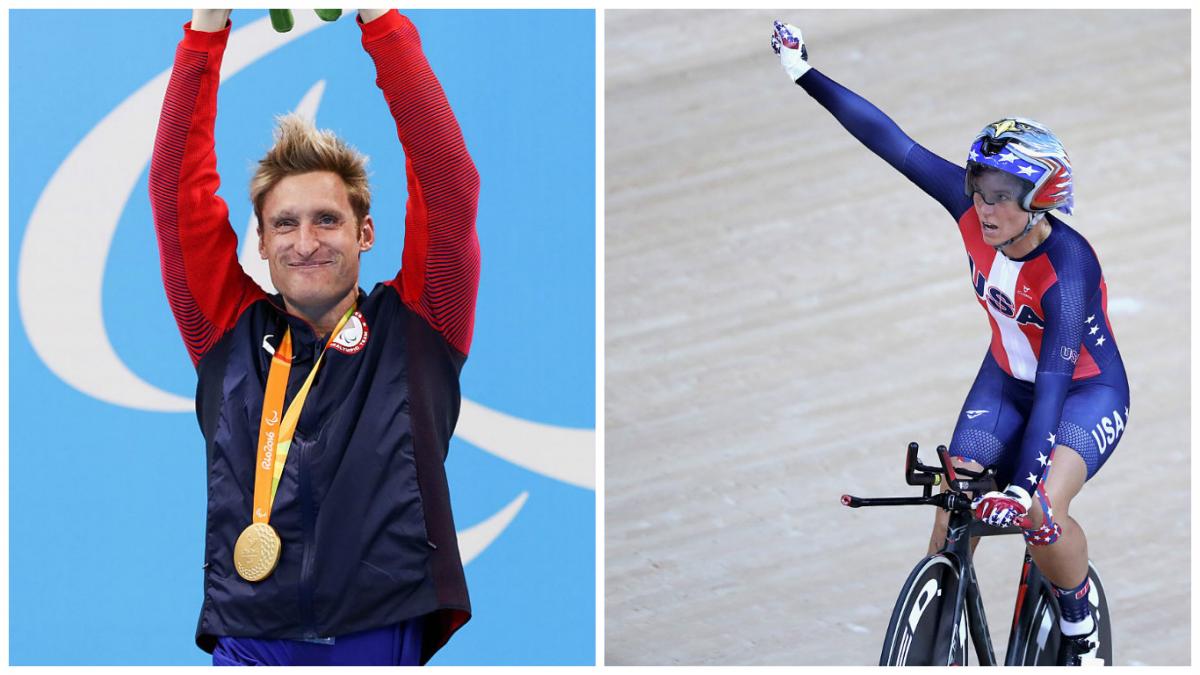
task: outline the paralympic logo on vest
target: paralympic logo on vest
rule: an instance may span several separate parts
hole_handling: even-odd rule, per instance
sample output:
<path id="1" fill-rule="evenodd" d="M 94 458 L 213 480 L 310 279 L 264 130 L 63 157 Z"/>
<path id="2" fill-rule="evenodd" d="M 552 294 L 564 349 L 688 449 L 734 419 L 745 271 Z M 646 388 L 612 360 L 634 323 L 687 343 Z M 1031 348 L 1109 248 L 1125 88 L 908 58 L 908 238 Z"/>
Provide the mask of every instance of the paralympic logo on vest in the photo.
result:
<path id="1" fill-rule="evenodd" d="M 101 119 L 68 154 L 41 192 L 27 223 L 18 262 L 18 301 L 22 324 L 35 353 L 60 380 L 86 395 L 109 404 L 137 410 L 168 413 L 195 412 L 195 401 L 160 389 L 135 375 L 115 352 L 104 325 L 101 291 L 111 245 L 119 221 L 150 159 L 159 112 L 170 74 L 169 68 L 142 85 Z M 578 487 L 595 490 L 595 430 L 559 427 L 508 415 L 463 398 L 455 435 L 484 451 L 530 471 Z M 234 32 L 223 59 L 222 82 L 284 45 L 326 25 L 310 13 L 298 13 L 291 33 L 276 33 L 265 16 Z M 519 513 L 529 494 L 526 490 L 484 521 L 458 533 L 462 562 L 467 563 L 494 542 Z M 267 264 L 254 253 L 255 222 L 251 216 L 240 259 L 248 274 L 265 289 L 271 289 Z M 314 120 L 325 82 L 319 80 L 304 96 L 295 111 Z"/>

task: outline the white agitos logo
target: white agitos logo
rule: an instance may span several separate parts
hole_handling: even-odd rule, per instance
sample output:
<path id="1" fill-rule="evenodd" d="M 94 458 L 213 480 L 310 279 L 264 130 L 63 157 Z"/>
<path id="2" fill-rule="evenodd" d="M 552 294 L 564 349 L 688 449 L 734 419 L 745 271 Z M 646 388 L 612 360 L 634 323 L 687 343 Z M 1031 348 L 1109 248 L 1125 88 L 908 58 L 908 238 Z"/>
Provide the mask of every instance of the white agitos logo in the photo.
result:
<path id="1" fill-rule="evenodd" d="M 107 114 L 67 156 L 41 193 L 27 225 L 18 263 L 18 300 L 22 324 L 36 353 L 52 372 L 75 389 L 113 405 L 155 412 L 193 412 L 195 401 L 157 388 L 136 376 L 115 353 L 104 326 L 101 291 L 111 242 L 121 215 L 150 159 L 158 115 L 170 74 L 169 68 L 145 84 Z M 501 413 L 464 399 L 456 435 L 480 448 L 521 467 L 578 487 L 595 490 L 594 431 L 544 425 Z M 229 78 L 267 54 L 325 25 L 313 13 L 297 12 L 292 32 L 276 34 L 266 17 L 247 25 L 231 36 L 223 61 L 222 80 Z M 493 516 L 458 534 L 464 564 L 480 554 L 514 519 L 529 495 L 524 491 Z M 251 243 L 243 247 L 241 260 L 248 273 L 266 289 L 271 289 L 265 261 L 259 260 Z M 325 84 L 318 81 L 303 98 L 296 110 L 314 119 Z M 242 242 L 253 242 L 255 225 L 252 219 Z"/>

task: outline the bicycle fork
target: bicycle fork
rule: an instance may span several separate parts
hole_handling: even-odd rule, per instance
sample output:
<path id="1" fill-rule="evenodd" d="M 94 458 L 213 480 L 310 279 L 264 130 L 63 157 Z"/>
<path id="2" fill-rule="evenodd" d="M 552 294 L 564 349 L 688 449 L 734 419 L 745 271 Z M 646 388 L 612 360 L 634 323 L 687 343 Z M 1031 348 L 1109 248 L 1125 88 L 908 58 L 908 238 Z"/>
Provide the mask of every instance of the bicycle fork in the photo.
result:
<path id="1" fill-rule="evenodd" d="M 947 544 L 942 551 L 952 552 L 959 567 L 960 586 L 957 590 L 955 606 L 958 610 L 953 618 L 952 631 L 947 642 L 951 645 L 949 661 L 953 661 L 956 653 L 961 653 L 963 662 L 950 665 L 965 665 L 967 649 L 966 637 L 960 633 L 960 627 L 965 625 L 980 666 L 998 666 L 995 654 L 974 566 L 970 561 L 970 545 L 972 530 L 970 522 L 950 524 L 948 528 Z M 965 612 L 965 623 L 962 616 L 958 612 Z"/>
<path id="2" fill-rule="evenodd" d="M 980 592 L 973 565 L 967 565 L 967 582 L 965 592 L 965 605 L 968 621 L 968 628 L 976 653 L 979 665 L 988 666 L 998 665 L 996 660 Z"/>

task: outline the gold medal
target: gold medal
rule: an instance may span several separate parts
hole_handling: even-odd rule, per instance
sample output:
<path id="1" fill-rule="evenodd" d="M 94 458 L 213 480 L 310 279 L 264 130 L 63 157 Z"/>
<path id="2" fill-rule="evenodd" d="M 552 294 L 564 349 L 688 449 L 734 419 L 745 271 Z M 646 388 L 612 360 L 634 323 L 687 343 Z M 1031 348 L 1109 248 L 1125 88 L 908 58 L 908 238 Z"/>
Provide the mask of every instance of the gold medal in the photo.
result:
<path id="1" fill-rule="evenodd" d="M 265 522 L 255 522 L 246 528 L 237 539 L 234 550 L 234 562 L 237 573 L 247 581 L 254 582 L 263 580 L 273 572 L 280 558 L 281 540 L 273 528 Z"/>

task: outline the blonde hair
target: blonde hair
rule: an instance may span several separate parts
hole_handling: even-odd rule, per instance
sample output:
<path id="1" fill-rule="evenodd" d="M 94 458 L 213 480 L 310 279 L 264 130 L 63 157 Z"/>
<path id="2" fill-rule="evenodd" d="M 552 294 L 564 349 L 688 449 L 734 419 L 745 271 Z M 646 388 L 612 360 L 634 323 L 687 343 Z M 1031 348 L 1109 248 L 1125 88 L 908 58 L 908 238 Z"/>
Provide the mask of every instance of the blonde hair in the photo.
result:
<path id="1" fill-rule="evenodd" d="M 267 194 L 285 177 L 319 171 L 328 171 L 337 174 L 345 184 L 349 201 L 359 227 L 370 209 L 370 193 L 366 169 L 368 158 L 339 138 L 331 130 L 319 130 L 309 121 L 295 112 L 278 117 L 274 145 L 260 161 L 250 183 L 250 194 L 260 233 L 263 227 L 262 210 Z"/>

